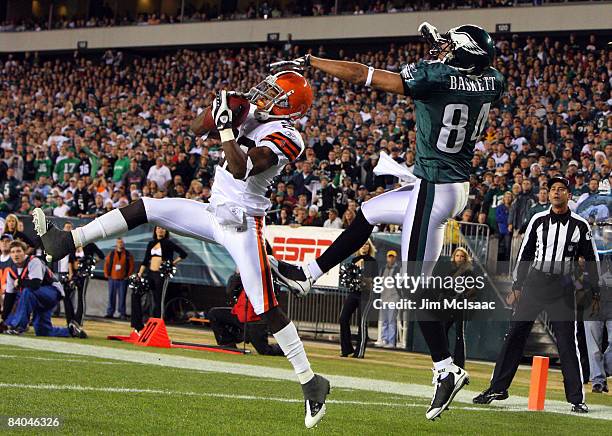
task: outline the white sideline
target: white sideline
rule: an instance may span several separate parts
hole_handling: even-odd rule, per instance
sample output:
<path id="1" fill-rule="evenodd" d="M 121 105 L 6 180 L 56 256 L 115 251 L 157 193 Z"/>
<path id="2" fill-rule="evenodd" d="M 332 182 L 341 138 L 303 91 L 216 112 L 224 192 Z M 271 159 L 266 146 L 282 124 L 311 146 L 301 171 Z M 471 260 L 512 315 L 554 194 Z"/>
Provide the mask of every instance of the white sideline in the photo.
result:
<path id="1" fill-rule="evenodd" d="M 51 352 L 86 356 L 169 367 L 232 374 L 297 382 L 295 374 L 292 370 L 235 363 L 141 351 L 90 345 L 45 339 L 5 335 L 0 335 L 0 345 L 6 345 Z M 430 399 L 433 388 L 417 384 L 343 376 L 322 374 L 329 379 L 333 387 L 356 389 Z M 561 401 L 547 400 L 544 411 L 593 419 L 612 420 L 612 407 L 597 404 L 590 406 L 590 414 L 574 414 L 570 412 L 570 404 Z M 487 408 L 475 407 L 464 408 L 468 410 L 507 410 L 527 412 L 527 397 L 511 396 L 508 400 L 491 404 Z M 471 404 L 473 397 L 478 393 L 462 389 L 454 401 Z M 424 379 L 430 375 L 423 374 Z"/>

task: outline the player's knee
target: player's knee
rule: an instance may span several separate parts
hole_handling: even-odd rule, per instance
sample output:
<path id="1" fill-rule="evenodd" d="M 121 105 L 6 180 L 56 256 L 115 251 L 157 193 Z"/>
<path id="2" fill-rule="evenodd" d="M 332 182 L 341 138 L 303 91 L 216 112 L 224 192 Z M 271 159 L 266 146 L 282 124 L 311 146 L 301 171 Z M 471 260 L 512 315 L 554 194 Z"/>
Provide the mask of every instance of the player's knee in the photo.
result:
<path id="1" fill-rule="evenodd" d="M 277 306 L 260 315 L 266 322 L 272 334 L 276 333 L 281 330 L 288 325 L 290 321 L 286 314 L 282 310 L 279 306 Z"/>
<path id="2" fill-rule="evenodd" d="M 128 226 L 129 231 L 130 230 L 140 225 L 148 222 L 146 211 L 144 203 L 142 199 L 138 199 L 138 200 L 126 206 L 119 209 L 125 220 Z"/>

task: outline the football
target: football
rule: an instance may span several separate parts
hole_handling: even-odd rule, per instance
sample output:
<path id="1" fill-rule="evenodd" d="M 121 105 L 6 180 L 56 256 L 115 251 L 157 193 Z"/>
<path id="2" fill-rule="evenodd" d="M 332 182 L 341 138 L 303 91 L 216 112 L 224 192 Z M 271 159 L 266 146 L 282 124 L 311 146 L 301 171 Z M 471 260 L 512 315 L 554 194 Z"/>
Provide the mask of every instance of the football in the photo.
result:
<path id="1" fill-rule="evenodd" d="M 250 102 L 245 98 L 233 95 L 228 95 L 228 105 L 231 109 L 233 114 L 232 121 L 233 128 L 237 128 L 245 121 L 250 109 Z M 203 127 L 207 133 L 216 133 L 216 126 L 212 116 L 212 106 L 210 106 L 205 109 L 205 114 L 203 122 Z"/>

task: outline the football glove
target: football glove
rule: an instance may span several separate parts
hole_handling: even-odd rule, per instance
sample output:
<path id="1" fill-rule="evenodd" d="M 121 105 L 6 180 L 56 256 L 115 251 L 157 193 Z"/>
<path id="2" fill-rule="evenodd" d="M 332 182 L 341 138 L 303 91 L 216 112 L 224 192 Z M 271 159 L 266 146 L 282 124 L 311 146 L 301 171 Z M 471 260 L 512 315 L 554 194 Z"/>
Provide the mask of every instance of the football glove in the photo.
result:
<path id="1" fill-rule="evenodd" d="M 212 116 L 215 123 L 216 127 L 219 132 L 224 131 L 222 130 L 232 129 L 232 112 L 228 105 L 227 99 L 228 97 L 228 91 L 222 90 L 216 94 L 215 99 L 213 103 L 212 110 Z"/>
<path id="2" fill-rule="evenodd" d="M 305 71 L 310 65 L 310 54 L 291 60 L 287 61 L 281 61 L 275 62 L 270 64 L 269 67 L 272 73 L 276 73 L 282 71 L 292 71 L 290 70 L 301 72 Z"/>

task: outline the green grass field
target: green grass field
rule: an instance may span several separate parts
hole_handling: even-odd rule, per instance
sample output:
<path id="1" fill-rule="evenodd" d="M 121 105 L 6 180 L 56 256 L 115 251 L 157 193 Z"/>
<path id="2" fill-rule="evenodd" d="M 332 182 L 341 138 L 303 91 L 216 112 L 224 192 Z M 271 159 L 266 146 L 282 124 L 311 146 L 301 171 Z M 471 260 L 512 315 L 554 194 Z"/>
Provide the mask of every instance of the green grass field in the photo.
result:
<path id="1" fill-rule="evenodd" d="M 22 337 L 0 337 L 0 356 L 2 360 L 0 416 L 59 416 L 63 422 L 58 431 L 68 434 L 292 434 L 310 433 L 358 435 L 369 434 L 552 434 L 587 433 L 608 434 L 611 424 L 601 412 L 612 415 L 612 395 L 588 395 L 587 401 L 595 414 L 599 407 L 599 419 L 557 413 L 524 411 L 519 407 L 507 408 L 478 407 L 468 403 L 470 396 L 464 395 L 436 422 L 427 421 L 424 416 L 429 400 L 431 373 L 427 356 L 378 350 L 368 351 L 365 360 L 342 359 L 337 356 L 337 347 L 330 344 L 306 343 L 313 370 L 331 375 L 352 377 L 364 388 L 333 387 L 326 417 L 315 430 L 306 430 L 303 426 L 301 391 L 298 384 L 287 376 L 290 366 L 284 358 L 253 355 L 241 356 L 189 350 L 147 348 L 106 340 L 106 334 L 127 333 L 127 325 L 119 322 L 87 322 L 90 340 L 35 339 L 29 335 Z M 478 391 L 485 387 L 492 368 L 488 364 L 467 362 L 471 377 L 470 391 Z M 368 380 L 386 381 L 381 386 L 422 385 L 423 394 L 411 396 L 377 391 L 368 387 Z M 169 328 L 172 339 L 212 343 L 212 335 L 198 330 Z M 559 372 L 550 372 L 548 400 L 564 400 Z M 510 395 L 527 396 L 529 371 L 520 369 Z M 42 434 L 42 429 L 12 430 L 16 434 Z M 248 375 L 240 374 L 241 367 L 236 365 L 249 365 Z M 208 367 L 216 367 L 216 372 L 201 370 Z M 263 378 L 277 372 L 281 377 Z"/>

